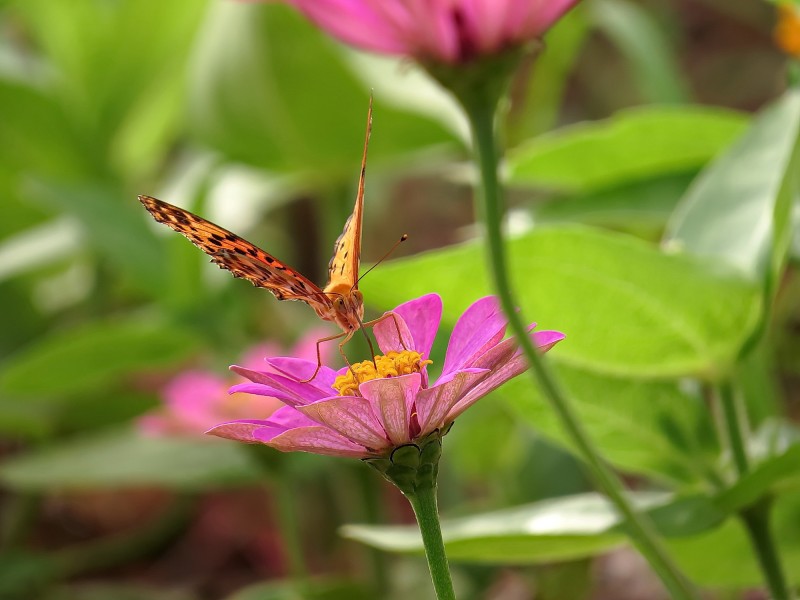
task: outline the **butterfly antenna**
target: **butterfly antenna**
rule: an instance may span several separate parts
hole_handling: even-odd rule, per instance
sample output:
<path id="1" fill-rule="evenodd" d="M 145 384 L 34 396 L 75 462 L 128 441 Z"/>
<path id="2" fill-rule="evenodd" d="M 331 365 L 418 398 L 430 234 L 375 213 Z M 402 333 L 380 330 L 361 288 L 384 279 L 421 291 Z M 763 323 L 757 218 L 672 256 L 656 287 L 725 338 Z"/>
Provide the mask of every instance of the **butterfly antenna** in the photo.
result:
<path id="1" fill-rule="evenodd" d="M 352 286 L 351 291 L 355 288 L 358 284 L 366 275 L 380 264 L 392 254 L 401 243 L 405 242 L 408 238 L 408 234 L 403 234 L 398 241 L 397 240 L 394 244 L 379 260 L 363 273 L 360 275 L 354 285 Z"/>

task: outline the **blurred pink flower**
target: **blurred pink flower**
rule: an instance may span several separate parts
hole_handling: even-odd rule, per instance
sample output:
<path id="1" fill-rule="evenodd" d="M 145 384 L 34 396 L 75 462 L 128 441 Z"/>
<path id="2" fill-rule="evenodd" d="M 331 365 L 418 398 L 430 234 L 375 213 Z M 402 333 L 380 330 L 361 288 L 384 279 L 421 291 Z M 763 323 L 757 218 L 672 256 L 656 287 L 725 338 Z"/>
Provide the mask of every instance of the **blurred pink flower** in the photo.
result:
<path id="1" fill-rule="evenodd" d="M 232 384 L 242 380 L 238 377 L 224 377 L 214 372 L 202 370 L 190 370 L 180 373 L 170 380 L 162 391 L 164 406 L 140 418 L 137 425 L 145 435 L 200 435 L 214 425 L 222 421 L 255 416 L 265 419 L 284 404 L 275 398 L 241 393 L 228 394 L 228 390 Z M 265 343 L 250 348 L 242 358 L 242 364 L 251 369 L 270 369 L 264 360 L 282 353 L 281 347 L 274 343 Z M 315 330 L 303 337 L 291 351 L 294 355 L 316 362 L 316 340 L 328 335 L 326 331 Z M 323 360 L 331 352 L 322 345 Z"/>
<path id="2" fill-rule="evenodd" d="M 374 327 L 374 335 L 384 355 L 375 357 L 378 369 L 369 361 L 352 365 L 352 371 L 346 367 L 337 372 L 324 366 L 313 380 L 306 382 L 316 368 L 316 362 L 295 358 L 269 359 L 270 372 L 235 366 L 231 369 L 253 382 L 233 386 L 232 391 L 278 398 L 286 405 L 267 419 L 252 418 L 224 423 L 212 428 L 209 434 L 251 443 L 262 443 L 283 451 L 304 451 L 331 455 L 367 458 L 384 456 L 394 448 L 423 438 L 437 430 L 445 431 L 457 416 L 482 397 L 529 367 L 512 339 L 505 339 L 506 320 L 495 297 L 486 297 L 472 304 L 456 323 L 447 350 L 441 376 L 433 385 L 429 385 L 427 369 L 429 354 L 441 319 L 442 305 L 439 295 L 431 294 L 408 302 L 392 310 L 397 319 L 385 319 Z M 531 335 L 534 343 L 544 353 L 565 336 L 558 331 L 542 331 Z"/>
<path id="3" fill-rule="evenodd" d="M 497 53 L 541 36 L 579 0 L 285 0 L 305 14 L 320 27 L 346 43 L 368 50 L 391 54 L 408 55 L 420 60 L 449 63 L 464 63 L 483 55 Z"/>

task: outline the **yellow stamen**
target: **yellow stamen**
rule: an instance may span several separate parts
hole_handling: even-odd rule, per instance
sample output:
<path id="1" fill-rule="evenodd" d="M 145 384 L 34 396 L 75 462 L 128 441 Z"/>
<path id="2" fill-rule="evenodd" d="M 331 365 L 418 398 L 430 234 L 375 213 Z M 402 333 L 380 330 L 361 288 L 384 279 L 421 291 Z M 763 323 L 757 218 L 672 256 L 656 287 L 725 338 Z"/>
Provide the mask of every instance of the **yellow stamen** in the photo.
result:
<path id="1" fill-rule="evenodd" d="M 396 377 L 396 376 L 419 372 L 428 364 L 432 364 L 432 360 L 422 360 L 420 354 L 415 351 L 404 350 L 399 352 L 391 351 L 384 355 L 378 355 L 374 357 L 374 361 L 368 360 L 353 364 L 346 373 L 337 377 L 333 386 L 342 396 L 358 395 L 358 387 L 361 383 L 378 378 Z"/>

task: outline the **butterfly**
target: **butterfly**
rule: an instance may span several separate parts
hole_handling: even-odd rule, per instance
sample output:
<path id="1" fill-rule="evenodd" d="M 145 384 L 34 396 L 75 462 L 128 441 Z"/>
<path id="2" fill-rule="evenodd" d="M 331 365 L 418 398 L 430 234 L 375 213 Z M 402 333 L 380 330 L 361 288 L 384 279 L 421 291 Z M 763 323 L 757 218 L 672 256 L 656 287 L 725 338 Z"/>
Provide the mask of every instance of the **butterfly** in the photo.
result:
<path id="1" fill-rule="evenodd" d="M 268 289 L 279 300 L 299 300 L 311 306 L 321 319 L 335 323 L 342 329 L 342 333 L 318 341 L 317 349 L 319 358 L 319 343 L 345 336 L 339 347 L 343 356 L 342 347 L 357 330 L 377 322 L 363 323 L 364 310 L 363 295 L 358 288 L 367 150 L 372 128 L 372 99 L 370 99 L 358 187 L 354 208 L 334 246 L 334 253 L 328 265 L 328 284 L 322 289 L 299 272 L 258 247 L 233 233 L 190 212 L 144 194 L 137 197 L 155 220 L 182 234 L 209 256 L 218 266 L 231 272 L 234 277 L 246 279 L 255 286 Z"/>

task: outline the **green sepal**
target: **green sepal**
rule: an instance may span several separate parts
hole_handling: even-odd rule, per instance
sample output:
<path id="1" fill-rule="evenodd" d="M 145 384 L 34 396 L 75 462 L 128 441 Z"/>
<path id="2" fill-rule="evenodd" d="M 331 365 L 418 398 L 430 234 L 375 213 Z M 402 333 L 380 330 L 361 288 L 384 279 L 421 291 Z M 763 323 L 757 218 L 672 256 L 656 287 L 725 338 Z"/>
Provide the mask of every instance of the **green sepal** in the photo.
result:
<path id="1" fill-rule="evenodd" d="M 370 458 L 363 459 L 363 461 L 379 472 L 386 479 L 395 485 L 405 496 L 414 497 L 419 489 L 435 489 L 438 472 L 438 466 L 442 448 L 442 437 L 449 432 L 451 425 L 442 430 L 436 430 L 424 437 L 412 443 L 401 445 L 392 450 L 388 457 Z"/>
<path id="2" fill-rule="evenodd" d="M 541 46 L 541 42 L 535 40 L 527 44 L 513 47 L 498 53 L 480 57 L 468 62 L 452 64 L 428 61 L 421 63 L 432 77 L 452 93 L 467 107 L 477 103 L 495 106 L 498 100 L 505 92 L 517 67 L 524 55 L 537 51 Z"/>

